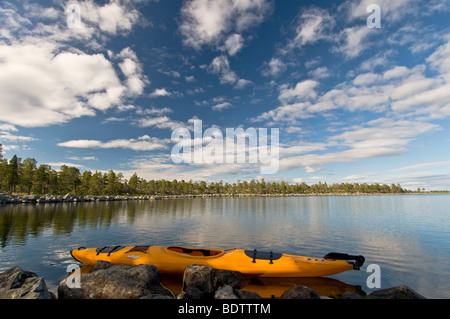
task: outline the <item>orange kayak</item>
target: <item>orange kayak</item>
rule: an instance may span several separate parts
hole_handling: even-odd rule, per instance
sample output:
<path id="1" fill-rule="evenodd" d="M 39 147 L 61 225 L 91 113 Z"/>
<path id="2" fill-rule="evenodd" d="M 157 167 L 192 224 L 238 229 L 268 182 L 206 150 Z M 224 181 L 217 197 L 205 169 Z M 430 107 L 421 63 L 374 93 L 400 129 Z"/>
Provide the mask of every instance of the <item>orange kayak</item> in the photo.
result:
<path id="1" fill-rule="evenodd" d="M 317 277 L 328 276 L 354 269 L 358 270 L 364 262 L 364 257 L 337 253 L 331 253 L 322 258 L 300 256 L 269 252 L 260 252 L 256 250 L 245 250 L 237 249 L 229 250 L 193 248 L 176 246 L 107 246 L 99 248 L 87 248 L 81 247 L 70 252 L 73 258 L 86 265 L 94 265 L 97 261 L 102 260 L 117 264 L 135 265 L 148 264 L 156 266 L 161 274 L 183 274 L 186 267 L 194 264 L 207 266 L 213 268 L 240 272 L 244 275 L 259 277 Z"/>

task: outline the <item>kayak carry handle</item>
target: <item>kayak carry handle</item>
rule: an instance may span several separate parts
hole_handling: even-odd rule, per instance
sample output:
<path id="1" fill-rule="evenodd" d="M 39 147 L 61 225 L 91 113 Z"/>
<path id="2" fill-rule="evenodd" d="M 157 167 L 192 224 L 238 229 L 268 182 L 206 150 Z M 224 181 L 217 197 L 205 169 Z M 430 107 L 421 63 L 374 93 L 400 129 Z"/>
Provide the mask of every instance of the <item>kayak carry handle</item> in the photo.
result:
<path id="1" fill-rule="evenodd" d="M 355 262 L 350 262 L 348 263 L 353 264 L 353 268 L 356 270 L 360 270 L 360 267 L 364 264 L 365 260 L 364 256 L 360 255 L 357 256 L 340 253 L 331 252 L 324 256 L 324 259 L 338 260 L 342 260 L 347 261 L 352 260 Z"/>

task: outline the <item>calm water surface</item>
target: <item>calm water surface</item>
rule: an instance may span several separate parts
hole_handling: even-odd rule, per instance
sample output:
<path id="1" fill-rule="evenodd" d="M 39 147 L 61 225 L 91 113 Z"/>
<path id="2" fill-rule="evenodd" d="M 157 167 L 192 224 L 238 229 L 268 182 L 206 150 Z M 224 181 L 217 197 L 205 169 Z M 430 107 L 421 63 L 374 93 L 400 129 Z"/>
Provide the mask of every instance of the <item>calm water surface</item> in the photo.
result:
<path id="1" fill-rule="evenodd" d="M 181 199 L 154 201 L 76 203 L 28 205 L 30 204 L 0 206 L 0 272 L 17 265 L 44 277 L 50 289 L 55 292 L 58 284 L 66 275 L 66 267 L 74 261 L 68 251 L 79 246 L 94 247 L 117 244 L 128 245 L 180 245 L 196 247 L 229 249 L 233 248 L 254 249 L 318 257 L 322 257 L 329 252 L 339 252 L 364 255 L 367 261 L 360 271 L 350 271 L 332 277 L 331 281 L 344 285 L 359 286 L 366 294 L 374 290 L 367 287 L 366 280 L 371 273 L 366 272 L 368 264 L 378 264 L 381 270 L 381 289 L 404 284 L 429 298 L 450 298 L 450 195 L 403 195 L 399 196 L 330 196 L 318 197 Z"/>

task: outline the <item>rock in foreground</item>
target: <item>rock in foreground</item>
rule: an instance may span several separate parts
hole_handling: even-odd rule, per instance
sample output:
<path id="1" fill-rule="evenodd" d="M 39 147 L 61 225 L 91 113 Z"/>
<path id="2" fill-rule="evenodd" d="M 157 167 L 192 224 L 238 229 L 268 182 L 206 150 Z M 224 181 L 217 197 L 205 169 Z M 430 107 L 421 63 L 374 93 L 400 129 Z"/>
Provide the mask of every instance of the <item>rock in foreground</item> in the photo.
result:
<path id="1" fill-rule="evenodd" d="M 240 289 L 245 286 L 245 282 L 244 278 L 240 272 L 216 269 L 200 265 L 191 265 L 186 270 L 184 276 L 184 288 L 197 288 L 206 298 L 214 296 L 215 292 L 221 288 L 221 287 L 228 286 L 232 289 Z"/>
<path id="2" fill-rule="evenodd" d="M 87 273 L 81 275 L 81 281 L 80 288 L 69 288 L 66 277 L 58 286 L 58 297 L 61 299 L 136 299 L 158 295 L 162 295 L 171 296 L 171 293 L 163 288 L 159 283 L 156 269 L 148 265 L 129 266 L 125 265 L 115 265 L 104 261 L 100 261 Z"/>
<path id="3" fill-rule="evenodd" d="M 0 273 L 0 299 L 55 299 L 54 295 L 48 291 L 44 278 L 38 277 L 35 273 L 23 270 L 19 267 L 14 267 L 4 272 Z"/>
<path id="4" fill-rule="evenodd" d="M 301 285 L 297 285 L 283 293 L 281 297 L 281 299 L 321 299 L 319 295 L 312 289 L 308 287 Z"/>
<path id="5" fill-rule="evenodd" d="M 419 294 L 412 289 L 406 286 L 402 285 L 396 287 L 378 290 L 373 292 L 366 297 L 368 299 L 426 299 L 425 297 Z"/>

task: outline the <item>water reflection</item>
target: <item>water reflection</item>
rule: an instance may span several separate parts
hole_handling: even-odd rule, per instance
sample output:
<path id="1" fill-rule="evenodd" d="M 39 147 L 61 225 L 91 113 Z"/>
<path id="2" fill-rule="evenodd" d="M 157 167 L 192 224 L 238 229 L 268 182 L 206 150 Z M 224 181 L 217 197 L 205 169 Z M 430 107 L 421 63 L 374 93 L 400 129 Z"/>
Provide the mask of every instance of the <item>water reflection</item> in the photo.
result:
<path id="1" fill-rule="evenodd" d="M 361 286 L 350 285 L 338 280 L 330 278 L 321 277 L 319 278 L 250 278 L 246 279 L 247 285 L 241 289 L 243 290 L 257 293 L 261 298 L 280 298 L 283 293 L 297 285 L 303 285 L 312 289 L 320 296 L 324 296 L 332 298 L 339 298 L 346 292 L 353 292 L 365 297 L 366 293 L 362 290 Z M 169 289 L 175 294 L 181 293 L 183 284 L 182 277 L 172 276 L 164 276 L 162 280 L 163 285 Z"/>
<path id="2" fill-rule="evenodd" d="M 5 206 L 0 211 L 0 246 L 3 248 L 11 244 L 22 245 L 26 244 L 27 240 L 45 235 L 49 232 L 53 235 L 57 236 L 72 233 L 75 225 L 82 227 L 97 227 L 108 226 L 120 215 L 120 211 L 114 205 L 90 203 L 80 204 L 62 203 L 60 204 L 50 204 L 30 205 L 26 204 L 12 205 Z M 132 215 L 132 209 L 130 209 L 130 215 Z"/>
<path id="3" fill-rule="evenodd" d="M 58 236 L 72 233 L 76 230 L 89 231 L 105 230 L 109 228 L 113 228 L 118 231 L 144 235 L 163 231 L 167 233 L 172 232 L 169 236 L 179 236 L 175 239 L 193 243 L 204 243 L 218 236 L 229 234 L 242 238 L 231 245 L 242 243 L 257 244 L 274 240 L 283 229 L 279 228 L 274 228 L 275 222 L 279 223 L 289 218 L 296 209 L 285 203 L 268 205 L 267 198 L 218 199 L 195 199 L 123 202 L 98 202 L 76 203 L 43 204 L 35 205 L 23 204 L 0 207 L 0 245 L 3 249 L 9 245 L 25 245 L 28 240 L 46 235 Z M 306 212 L 310 208 L 300 209 L 299 213 Z M 289 226 L 285 223 L 281 223 L 280 227 Z M 313 210 L 306 215 L 315 214 Z"/>
<path id="4" fill-rule="evenodd" d="M 361 286 L 354 286 L 335 279 L 329 278 L 322 277 L 318 278 L 251 278 L 247 286 L 242 289 L 245 290 L 255 292 L 263 298 L 270 298 L 272 297 L 279 298 L 284 292 L 297 285 L 302 285 L 311 288 L 320 296 L 326 296 L 332 298 L 338 298 L 346 292 L 352 292 L 364 296 L 367 294 L 362 290 Z"/>

